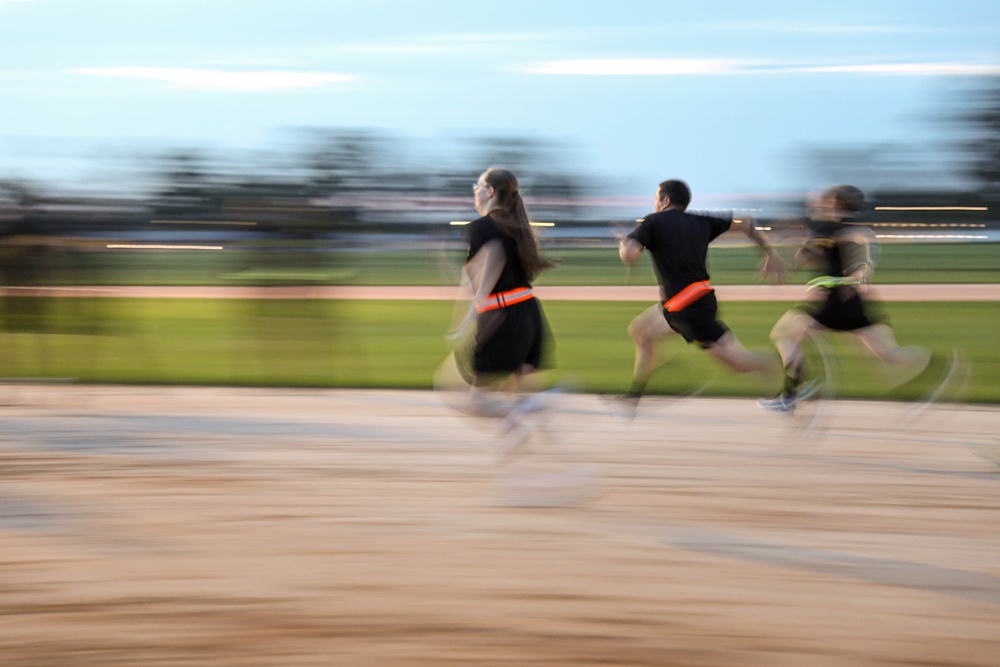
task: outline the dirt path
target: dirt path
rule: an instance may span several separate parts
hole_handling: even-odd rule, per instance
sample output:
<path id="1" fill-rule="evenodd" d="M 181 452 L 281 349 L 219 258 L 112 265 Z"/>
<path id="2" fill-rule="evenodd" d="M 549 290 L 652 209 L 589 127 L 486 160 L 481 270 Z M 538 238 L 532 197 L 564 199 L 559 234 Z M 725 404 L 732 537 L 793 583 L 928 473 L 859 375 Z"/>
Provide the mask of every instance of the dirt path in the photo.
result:
<path id="1" fill-rule="evenodd" d="M 805 438 L 794 423 L 759 414 L 750 401 L 730 399 L 649 400 L 633 423 L 616 422 L 594 396 L 559 396 L 522 457 L 499 464 L 493 424 L 459 416 L 431 392 L 195 389 L 129 387 L 7 386 L 0 416 L 0 659 L 4 667 L 109 665 L 298 666 L 584 665 L 995 665 L 1000 654 L 1000 469 L 988 460 L 1000 450 L 1000 408 L 950 406 L 914 416 L 902 404 L 863 402 L 838 403 L 822 431 Z"/>

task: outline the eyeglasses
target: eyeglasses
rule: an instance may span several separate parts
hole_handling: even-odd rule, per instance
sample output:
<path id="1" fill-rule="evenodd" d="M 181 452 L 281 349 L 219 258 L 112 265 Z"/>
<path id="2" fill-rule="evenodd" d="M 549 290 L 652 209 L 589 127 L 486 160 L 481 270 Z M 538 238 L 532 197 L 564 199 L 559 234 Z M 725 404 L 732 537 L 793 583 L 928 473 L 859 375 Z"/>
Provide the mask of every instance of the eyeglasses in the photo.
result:
<path id="1" fill-rule="evenodd" d="M 490 185 L 486 183 L 477 182 L 472 185 L 472 189 L 474 193 L 480 189 L 487 188 L 491 187 L 490 186 Z"/>

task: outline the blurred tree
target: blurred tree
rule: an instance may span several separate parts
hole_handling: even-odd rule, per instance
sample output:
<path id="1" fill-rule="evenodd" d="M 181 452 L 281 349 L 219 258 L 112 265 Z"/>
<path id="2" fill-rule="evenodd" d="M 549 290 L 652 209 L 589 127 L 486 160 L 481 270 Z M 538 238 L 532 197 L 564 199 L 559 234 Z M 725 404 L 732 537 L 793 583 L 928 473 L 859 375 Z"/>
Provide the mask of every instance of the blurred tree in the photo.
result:
<path id="1" fill-rule="evenodd" d="M 302 138 L 305 144 L 302 163 L 306 173 L 306 186 L 312 196 L 326 197 L 381 189 L 383 185 L 379 176 L 388 171 L 393 161 L 389 155 L 390 142 L 387 138 L 371 130 L 359 129 L 344 129 L 312 128 L 303 131 Z"/>
<path id="2" fill-rule="evenodd" d="M 962 146 L 967 159 L 965 170 L 978 184 L 983 192 L 1000 194 L 1000 76 L 986 79 L 983 86 L 971 96 L 969 108 L 960 113 L 958 119 L 972 135 Z"/>
<path id="3" fill-rule="evenodd" d="M 530 216 L 537 221 L 549 221 L 575 219 L 579 217 L 579 193 L 583 187 L 582 180 L 569 165 L 573 162 L 570 148 L 557 143 L 530 137 L 488 137 L 475 140 L 473 154 L 474 163 L 460 181 L 460 190 L 465 196 L 471 184 L 470 173 L 473 179 L 484 169 L 491 166 L 503 167 L 514 171 L 527 196 Z"/>
<path id="4" fill-rule="evenodd" d="M 11 229 L 14 223 L 22 219 L 26 211 L 31 205 L 35 198 L 28 187 L 20 182 L 8 181 L 0 181 L 0 231 Z"/>
<path id="5" fill-rule="evenodd" d="M 218 213 L 223 194 L 206 158 L 195 151 L 185 150 L 177 150 L 159 159 L 162 165 L 159 170 L 162 185 L 155 196 L 154 206 L 158 214 L 169 216 L 202 216 Z"/>
<path id="6" fill-rule="evenodd" d="M 896 142 L 830 146 L 814 145 L 803 148 L 796 157 L 796 174 L 811 173 L 810 181 L 817 183 L 852 183 L 867 191 L 927 192 L 932 191 L 952 193 L 978 191 L 982 194 L 1000 195 L 1000 75 L 978 79 L 971 91 L 941 95 L 946 107 L 930 116 L 928 120 L 933 123 L 950 125 L 951 135 L 938 145 L 915 138 L 905 143 Z"/>
<path id="7" fill-rule="evenodd" d="M 564 158 L 568 150 L 556 144 L 532 138 L 516 137 L 492 137 L 481 140 L 477 151 L 481 165 L 480 169 L 490 166 L 499 166 L 507 168 L 515 172 L 522 183 L 533 197 L 558 198 L 572 199 L 577 192 L 576 180 L 569 171 Z"/>

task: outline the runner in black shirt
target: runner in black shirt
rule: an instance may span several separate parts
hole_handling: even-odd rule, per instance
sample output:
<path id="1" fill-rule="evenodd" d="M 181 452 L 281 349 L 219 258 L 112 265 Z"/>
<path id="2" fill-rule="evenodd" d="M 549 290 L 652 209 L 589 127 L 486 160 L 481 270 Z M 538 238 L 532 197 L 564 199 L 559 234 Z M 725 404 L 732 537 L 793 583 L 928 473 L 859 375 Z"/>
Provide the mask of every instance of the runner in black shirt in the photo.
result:
<path id="1" fill-rule="evenodd" d="M 473 185 L 475 208 L 482 217 L 468 224 L 469 244 L 463 275 L 463 288 L 472 299 L 451 339 L 458 341 L 454 354 L 457 366 L 471 389 L 471 411 L 480 416 L 506 417 L 500 431 L 505 434 L 515 429 L 523 415 L 540 408 L 541 399 L 521 394 L 523 378 L 545 366 L 550 355 L 551 335 L 539 301 L 533 296 L 532 281 L 540 271 L 553 267 L 554 263 L 542 257 L 520 194 L 516 176 L 507 169 L 489 168 Z M 523 444 L 523 438 L 516 438 L 502 446 L 504 456 Z"/>
<path id="2" fill-rule="evenodd" d="M 900 347 L 891 328 L 874 316 L 865 297 L 874 271 L 873 245 L 875 240 L 869 228 L 853 221 L 865 207 L 864 194 L 854 186 L 843 185 L 830 188 L 809 198 L 809 237 L 796 254 L 793 263 L 793 268 L 812 267 L 819 276 L 809 283 L 810 300 L 788 311 L 775 325 L 770 336 L 782 358 L 786 374 L 782 392 L 775 399 L 760 399 L 757 404 L 766 411 L 791 414 L 797 401 L 805 397 L 798 392 L 803 375 L 803 354 L 801 343 L 809 332 L 827 330 L 848 332 L 858 336 L 879 359 L 893 365 L 910 367 L 903 379 L 908 379 L 922 372 L 928 365 L 932 353 L 923 347 Z"/>
<path id="3" fill-rule="evenodd" d="M 536 239 L 523 206 L 514 174 L 506 170 L 493 168 L 484 173 L 476 183 L 475 198 L 477 211 L 484 216 L 469 224 L 469 245 L 465 268 L 474 296 L 476 333 L 472 359 L 475 386 L 485 386 L 507 377 L 517 386 L 522 376 L 532 372 L 541 366 L 546 344 L 547 327 L 538 300 L 533 296 L 531 283 L 536 273 L 554 265 L 540 257 Z"/>
<path id="4" fill-rule="evenodd" d="M 731 331 L 717 319 L 717 303 L 706 266 L 708 245 L 736 223 L 765 253 L 764 273 L 774 273 L 780 280 L 785 264 L 757 230 L 752 219 L 746 216 L 739 220 L 685 212 L 691 200 L 690 190 L 682 180 L 667 180 L 660 184 L 656 195 L 655 212 L 645 217 L 620 244 L 620 257 L 627 265 L 636 261 L 644 248 L 651 253 L 661 291 L 661 301 L 636 317 L 629 325 L 629 332 L 637 347 L 632 384 L 622 407 L 626 417 L 632 415 L 649 379 L 657 366 L 655 347 L 657 339 L 679 332 L 687 342 L 694 343 L 739 372 L 764 371 L 773 366 L 770 358 L 748 351 Z"/>

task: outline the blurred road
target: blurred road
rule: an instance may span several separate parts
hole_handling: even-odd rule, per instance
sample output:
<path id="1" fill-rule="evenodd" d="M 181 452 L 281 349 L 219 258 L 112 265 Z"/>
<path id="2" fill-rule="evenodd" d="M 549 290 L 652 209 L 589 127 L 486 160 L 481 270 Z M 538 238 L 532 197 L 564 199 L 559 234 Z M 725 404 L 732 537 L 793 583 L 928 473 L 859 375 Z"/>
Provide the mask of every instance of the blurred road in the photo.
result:
<path id="1" fill-rule="evenodd" d="M 821 429 L 807 437 L 797 422 L 759 413 L 750 400 L 650 398 L 630 424 L 614 420 L 595 396 L 562 395 L 534 423 L 522 457 L 500 461 L 495 423 L 459 416 L 433 392 L 0 385 L 0 661 L 5 667 L 101 665 L 302 666 L 579 665 L 995 665 L 1000 651 L 1000 407 L 948 405 L 916 415 L 904 404 L 855 401 L 833 404 Z"/>

